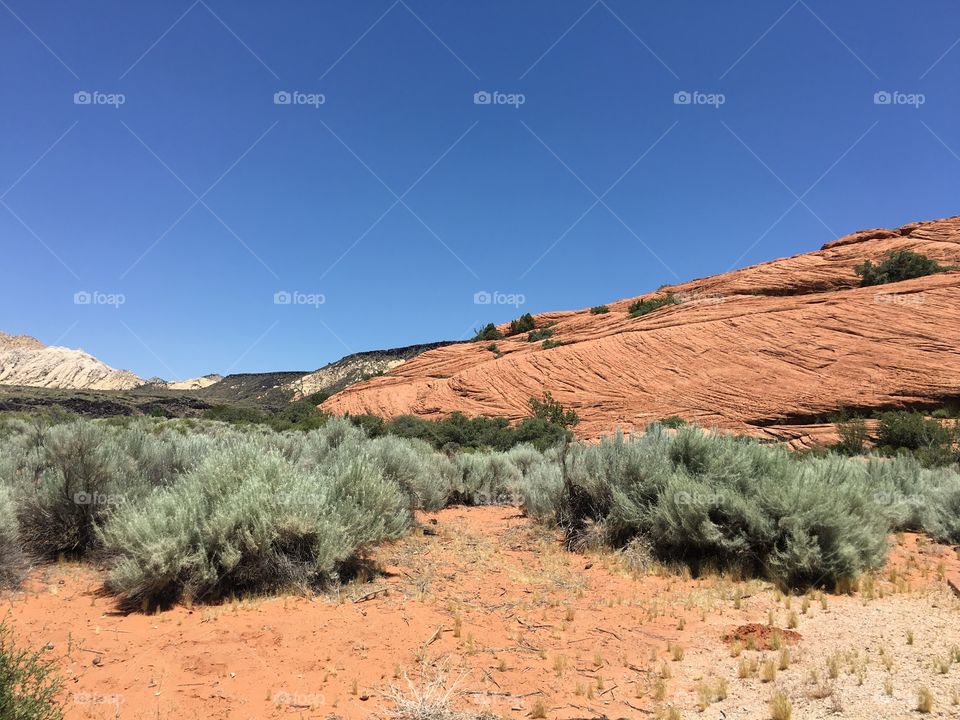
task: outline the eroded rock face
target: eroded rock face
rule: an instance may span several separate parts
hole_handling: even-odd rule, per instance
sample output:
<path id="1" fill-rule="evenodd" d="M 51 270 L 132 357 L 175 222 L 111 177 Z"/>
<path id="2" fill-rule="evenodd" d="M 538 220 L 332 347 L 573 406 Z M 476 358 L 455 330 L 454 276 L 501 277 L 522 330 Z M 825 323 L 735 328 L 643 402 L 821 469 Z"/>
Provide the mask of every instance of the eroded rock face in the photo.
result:
<path id="1" fill-rule="evenodd" d="M 40 341 L 28 336 L 16 336 L 0 333 L 0 384 L 65 389 L 121 390 L 134 388 L 144 383 L 139 377 L 127 371 L 113 369 L 82 350 L 62 347 L 44 346 Z"/>
<path id="2" fill-rule="evenodd" d="M 502 415 L 516 420 L 528 414 L 528 398 L 549 390 L 557 400 L 580 413 L 579 437 L 590 439 L 620 429 L 637 431 L 653 420 L 676 414 L 699 425 L 805 444 L 825 435 L 817 420 L 843 407 L 865 410 L 960 396 L 960 270 L 877 287 L 861 288 L 853 267 L 868 259 L 876 261 L 892 250 L 911 249 L 949 265 L 960 265 L 960 217 L 885 229 L 865 230 L 828 243 L 819 250 L 669 287 L 643 297 L 672 292 L 682 301 L 639 318 L 631 318 L 627 310 L 634 297 L 607 304 L 611 312 L 594 316 L 587 310 L 538 314 L 537 326 L 553 323 L 553 338 L 566 344 L 546 350 L 523 335 L 497 342 L 500 358 L 485 348 L 487 343 L 457 344 L 428 351 L 379 377 L 351 386 L 323 403 L 323 409 L 336 413 L 370 413 L 390 417 L 406 413 L 436 420 L 456 410 L 471 415 Z"/>

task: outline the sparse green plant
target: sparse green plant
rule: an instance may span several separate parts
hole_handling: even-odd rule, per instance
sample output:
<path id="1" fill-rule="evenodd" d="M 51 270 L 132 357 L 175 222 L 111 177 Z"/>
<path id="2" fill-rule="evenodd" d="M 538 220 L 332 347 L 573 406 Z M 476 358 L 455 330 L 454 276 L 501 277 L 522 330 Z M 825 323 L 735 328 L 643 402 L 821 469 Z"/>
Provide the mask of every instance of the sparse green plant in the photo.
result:
<path id="1" fill-rule="evenodd" d="M 677 429 L 688 424 L 684 419 L 676 415 L 672 415 L 664 418 L 659 421 L 661 426 L 672 429 Z"/>
<path id="2" fill-rule="evenodd" d="M 606 314 L 609 313 L 609 308 L 605 305 L 598 305 L 600 306 L 595 306 L 590 309 L 590 313 L 594 315 Z"/>
<path id="3" fill-rule="evenodd" d="M 534 417 L 564 428 L 575 426 L 579 423 L 579 417 L 575 411 L 567 409 L 557 401 L 553 399 L 552 395 L 549 391 L 545 391 L 541 400 L 534 397 L 529 398 L 529 404 Z"/>
<path id="4" fill-rule="evenodd" d="M 861 418 L 855 417 L 850 419 L 840 421 L 836 423 L 836 429 L 841 441 L 833 447 L 839 453 L 850 456 L 863 455 L 869 435 L 865 421 Z"/>
<path id="5" fill-rule="evenodd" d="M 861 279 L 860 285 L 863 287 L 880 285 L 908 280 L 941 272 L 947 269 L 934 260 L 922 254 L 903 249 L 889 252 L 882 261 L 875 265 L 872 261 L 868 260 L 854 268 Z"/>
<path id="6" fill-rule="evenodd" d="M 498 329 L 494 323 L 489 323 L 481 329 L 477 331 L 473 339 L 474 342 L 486 342 L 500 340 L 504 337 L 503 333 Z"/>
<path id="7" fill-rule="evenodd" d="M 5 620 L 0 623 L 0 716 L 6 720 L 61 720 L 63 714 L 58 698 L 62 684 L 54 666 L 41 658 L 40 654 L 19 648 L 13 639 L 10 630 Z"/>
<path id="8" fill-rule="evenodd" d="M 536 326 L 536 322 L 530 313 L 526 313 L 520 317 L 511 321 L 507 335 L 516 335 L 533 330 Z"/>
<path id="9" fill-rule="evenodd" d="M 634 302 L 628 308 L 629 314 L 633 317 L 640 317 L 649 314 L 667 305 L 679 304 L 680 300 L 671 292 L 667 292 L 666 294 L 648 299 L 641 299 Z"/>

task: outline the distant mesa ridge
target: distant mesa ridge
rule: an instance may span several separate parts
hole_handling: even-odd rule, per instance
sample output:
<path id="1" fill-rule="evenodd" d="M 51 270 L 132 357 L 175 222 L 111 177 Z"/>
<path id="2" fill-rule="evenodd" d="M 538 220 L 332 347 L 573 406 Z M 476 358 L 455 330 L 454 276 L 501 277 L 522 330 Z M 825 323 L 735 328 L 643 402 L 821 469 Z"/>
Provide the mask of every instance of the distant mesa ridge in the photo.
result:
<path id="1" fill-rule="evenodd" d="M 662 288 L 641 296 L 608 302 L 604 313 L 584 309 L 534 315 L 535 334 L 521 333 L 491 342 L 441 342 L 351 354 L 314 371 L 211 375 L 182 381 L 144 380 L 127 371 L 114 369 L 82 350 L 46 346 L 33 337 L 0 334 L 0 385 L 81 391 L 110 390 L 152 394 L 149 404 L 141 398 L 131 412 L 140 412 L 165 393 L 192 411 L 220 403 L 238 403 L 278 410 L 293 400 L 326 395 L 321 407 L 328 412 L 440 419 L 454 412 L 521 419 L 529 414 L 528 399 L 547 391 L 582 418 L 575 432 L 587 440 L 616 430 L 639 431 L 652 421 L 675 415 L 699 425 L 803 445 L 815 444 L 834 431 L 823 419 L 844 407 L 868 413 L 892 407 L 931 406 L 960 397 L 960 269 L 960 216 L 894 227 L 862 230 L 825 243 L 819 250 Z M 900 249 L 921 253 L 950 268 L 946 272 L 880 286 L 861 287 L 855 266 Z M 628 311 L 633 302 L 662 299 L 670 292 L 673 300 L 638 318 Z M 111 412 L 112 401 L 84 398 L 76 404 Z M 5 408 L 57 401 L 52 399 L 5 400 Z"/>
<path id="2" fill-rule="evenodd" d="M 459 344 L 428 351 L 384 375 L 351 386 L 322 403 L 332 413 L 373 414 L 386 417 L 408 414 L 433 420 L 455 412 L 518 419 L 529 414 L 528 399 L 546 390 L 582 417 L 575 433 L 588 440 L 618 429 L 641 430 L 650 421 L 676 415 L 699 425 L 804 445 L 813 444 L 834 430 L 822 419 L 846 407 L 866 412 L 893 407 L 929 406 L 960 397 L 960 269 L 875 287 L 862 287 L 854 268 L 867 260 L 877 262 L 893 250 L 909 250 L 923 254 L 946 266 L 960 267 L 960 216 L 888 229 L 862 230 L 824 244 L 819 250 L 662 288 L 647 295 L 609 302 L 605 314 L 585 310 L 543 313 L 534 317 L 538 329 L 550 325 L 550 343 L 529 342 L 526 333 L 496 341 L 496 353 L 484 342 Z M 668 292 L 678 301 L 641 317 L 631 317 L 628 309 L 633 301 L 663 297 Z"/>

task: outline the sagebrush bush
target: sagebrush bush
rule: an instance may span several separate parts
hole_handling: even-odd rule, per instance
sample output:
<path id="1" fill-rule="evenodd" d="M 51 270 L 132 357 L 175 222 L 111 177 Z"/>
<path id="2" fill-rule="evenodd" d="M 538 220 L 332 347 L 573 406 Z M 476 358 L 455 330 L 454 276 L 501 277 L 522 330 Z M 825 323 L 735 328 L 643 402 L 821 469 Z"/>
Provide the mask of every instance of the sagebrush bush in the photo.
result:
<path id="1" fill-rule="evenodd" d="M 513 494 L 518 487 L 523 475 L 504 452 L 481 452 L 460 454 L 454 459 L 460 475 L 459 482 L 454 490 L 453 497 L 457 502 L 468 505 L 485 505 L 508 504 L 514 501 Z"/>
<path id="2" fill-rule="evenodd" d="M 351 573 L 373 545 L 407 533 L 416 509 L 434 511 L 450 504 L 521 504 L 528 517 L 563 528 L 569 548 L 644 546 L 644 555 L 668 565 L 682 563 L 695 570 L 734 568 L 791 586 L 832 585 L 880 565 L 890 530 L 918 530 L 942 542 L 960 542 L 960 475 L 948 468 L 930 469 L 918 454 L 850 459 L 835 454 L 796 456 L 784 448 L 682 426 L 673 431 L 653 423 L 643 435 L 609 437 L 596 444 L 569 443 L 577 416 L 546 395 L 530 402 L 534 416 L 511 428 L 504 418 L 472 418 L 456 415 L 434 424 L 412 416 L 379 422 L 380 436 L 371 438 L 355 418 L 332 418 L 317 430 L 277 432 L 261 424 L 238 425 L 215 421 L 141 419 L 117 421 L 0 422 L 0 585 L 17 582 L 23 545 L 39 559 L 97 551 L 111 568 L 107 584 L 125 606 L 169 602 L 184 596 L 212 601 L 238 593 L 321 586 Z M 938 432 L 927 420 L 897 416 L 886 424 L 901 442 Z"/>
<path id="3" fill-rule="evenodd" d="M 563 493 L 558 519 L 567 530 L 569 546 L 582 546 L 586 534 L 593 543 L 599 528 L 608 544 L 622 548 L 635 537 L 647 537 L 654 553 L 665 563 L 684 563 L 696 571 L 707 568 L 736 568 L 750 574 L 766 576 L 788 586 L 829 585 L 880 565 L 885 555 L 890 521 L 863 480 L 864 470 L 854 470 L 854 463 L 837 457 L 804 461 L 789 456 L 783 448 L 764 446 L 754 441 L 708 434 L 688 426 L 671 435 L 653 425 L 645 435 L 627 440 L 620 434 L 595 446 L 573 446 L 566 460 L 569 485 Z"/>
<path id="4" fill-rule="evenodd" d="M 53 665 L 43 660 L 39 653 L 19 648 L 13 639 L 5 619 L 0 625 L 0 717 L 4 720 L 61 720 L 63 714 L 58 698 L 62 683 Z"/>
<path id="5" fill-rule="evenodd" d="M 537 520 L 547 522 L 555 520 L 562 499 L 563 489 L 563 478 L 559 462 L 540 461 L 529 466 L 519 484 L 518 492 L 525 514 Z"/>
<path id="6" fill-rule="evenodd" d="M 96 540 L 95 526 L 122 500 L 119 466 L 109 441 L 110 429 L 87 421 L 78 421 L 49 428 L 36 441 L 35 451 L 22 458 L 23 462 L 18 469 L 18 517 L 23 544 L 30 553 L 42 559 L 54 559 L 60 555 L 81 555 L 94 547 Z M 141 477 L 126 477 L 123 492 L 129 492 L 140 485 Z"/>
<path id="7" fill-rule="evenodd" d="M 371 545 L 401 536 L 410 526 L 409 498 L 396 482 L 385 479 L 370 457 L 343 458 L 312 473 L 294 466 L 277 452 L 263 453 L 248 445 L 234 444 L 216 451 L 172 487 L 155 493 L 139 506 L 123 508 L 100 532 L 105 551 L 112 557 L 107 587 L 126 605 L 172 602 L 184 596 L 211 601 L 243 592 L 264 592 L 293 586 L 316 587 L 335 578 L 339 568 L 357 559 Z"/>
<path id="8" fill-rule="evenodd" d="M 185 434 L 146 419 L 122 423 L 99 423 L 80 419 L 54 425 L 37 424 L 29 427 L 16 442 L 15 456 L 0 465 L 2 480 L 16 489 L 17 511 L 21 539 L 26 549 L 38 559 L 49 560 L 62 555 L 81 556 L 97 548 L 96 526 L 105 521 L 115 509 L 127 503 L 136 502 L 157 488 L 170 485 L 182 474 L 197 464 L 216 443 L 215 439 L 199 433 Z"/>
<path id="9" fill-rule="evenodd" d="M 405 440 L 391 435 L 368 441 L 366 450 L 385 478 L 400 485 L 409 497 L 411 507 L 434 511 L 445 507 L 455 481 L 456 469 L 446 457 L 437 455 L 427 443 L 421 440 Z"/>
<path id="10" fill-rule="evenodd" d="M 22 552 L 12 488 L 0 485 L 0 589 L 18 587 L 23 579 L 26 568 L 26 562 Z"/>
<path id="11" fill-rule="evenodd" d="M 923 529 L 937 541 L 955 545 L 960 544 L 960 478 L 955 473 L 951 473 L 949 477 L 944 477 L 942 482 L 938 483 L 926 494 L 923 518 Z"/>

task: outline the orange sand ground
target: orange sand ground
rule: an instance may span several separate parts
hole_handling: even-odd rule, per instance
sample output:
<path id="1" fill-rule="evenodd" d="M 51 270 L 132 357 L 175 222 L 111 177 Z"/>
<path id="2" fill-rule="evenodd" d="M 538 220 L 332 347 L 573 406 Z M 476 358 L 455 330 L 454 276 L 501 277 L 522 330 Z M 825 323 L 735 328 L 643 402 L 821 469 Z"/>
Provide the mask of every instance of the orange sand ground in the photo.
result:
<path id="1" fill-rule="evenodd" d="M 685 717 L 696 717 L 702 689 L 725 678 L 727 699 L 717 699 L 703 717 L 768 718 L 767 699 L 777 686 L 794 700 L 794 718 L 831 717 L 841 702 L 845 717 L 912 717 L 919 685 L 929 685 L 938 700 L 934 716 L 957 717 L 950 695 L 960 692 L 960 664 L 941 675 L 930 663 L 960 641 L 960 602 L 948 588 L 947 577 L 960 577 L 960 561 L 954 550 L 911 535 L 895 539 L 887 566 L 854 594 L 784 598 L 767 583 L 712 576 L 695 580 L 661 570 L 632 577 L 616 554 L 578 555 L 563 551 L 557 534 L 535 527 L 513 507 L 452 508 L 420 518 L 426 530 L 376 552 L 385 574 L 350 584 L 331 596 L 255 598 L 213 606 L 178 607 L 151 615 L 118 613 L 112 600 L 100 594 L 102 573 L 88 566 L 65 564 L 35 570 L 24 592 L 5 595 L 9 622 L 21 642 L 49 648 L 47 656 L 62 663 L 68 719 L 158 720 L 365 717 L 388 715 L 390 686 L 408 690 L 406 675 L 417 688 L 444 672 L 458 708 L 506 717 L 530 717 L 541 702 L 548 718 L 650 717 L 675 704 Z M 748 648 L 735 659 L 723 637 L 745 623 L 769 624 L 771 611 L 775 626 L 785 629 L 793 612 L 800 638 L 790 646 L 794 664 L 772 683 L 738 678 L 738 663 L 745 657 L 778 657 L 775 651 Z M 839 678 L 827 677 L 829 652 L 846 652 Z M 896 680 L 893 696 L 880 689 L 885 677 Z M 889 671 L 880 660 L 892 654 L 897 662 Z M 908 630 L 917 634 L 913 645 L 904 640 Z"/>

